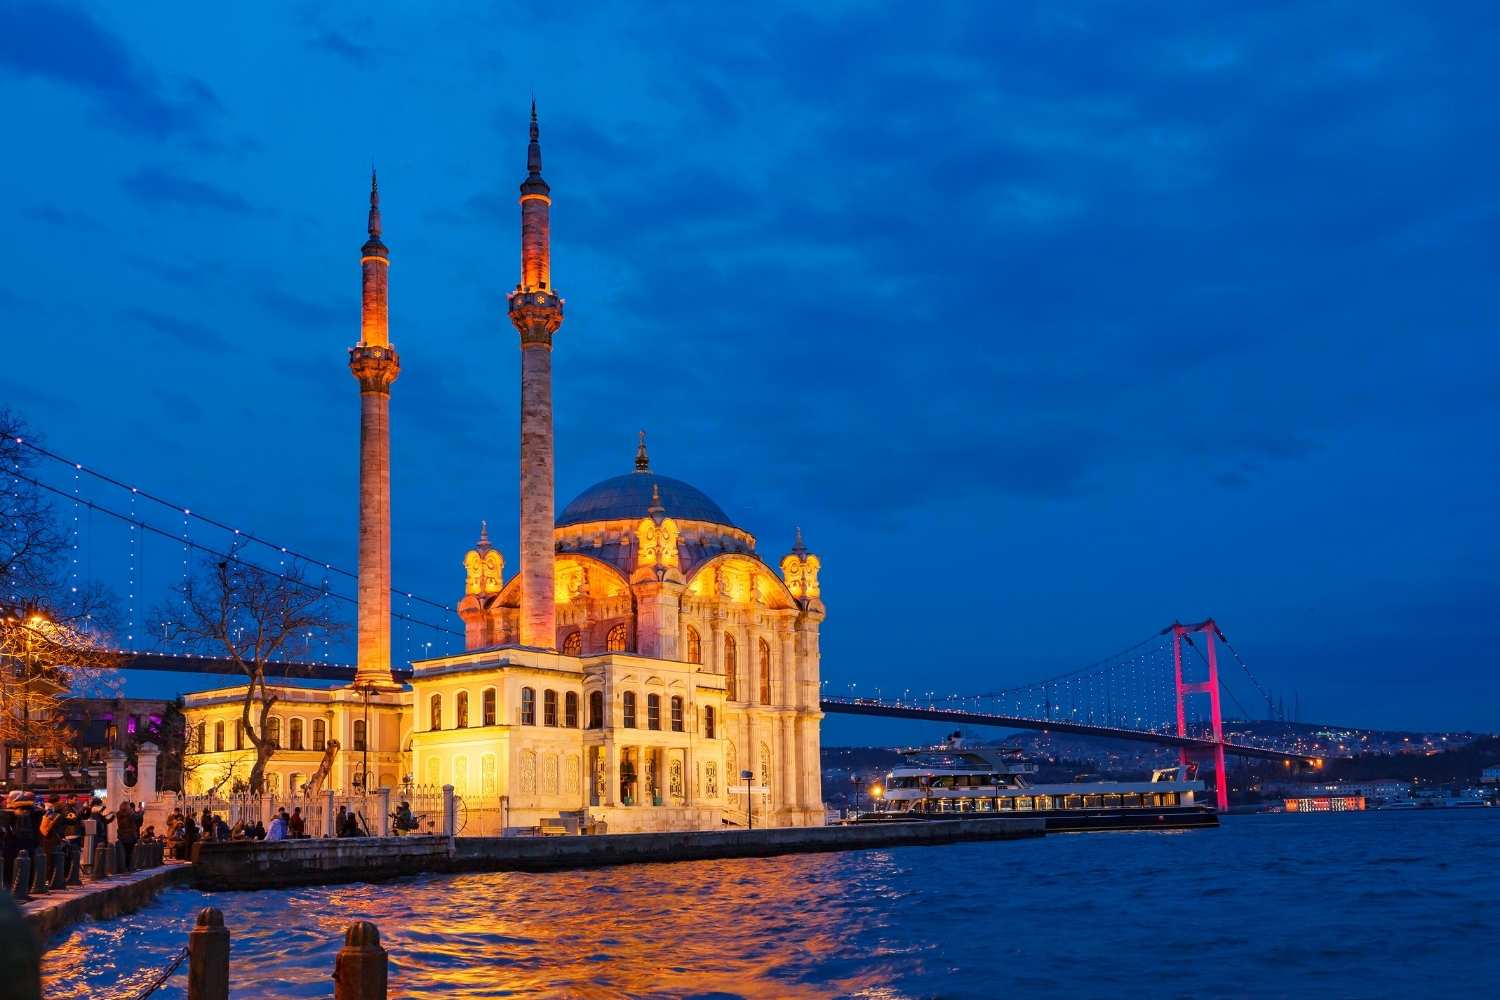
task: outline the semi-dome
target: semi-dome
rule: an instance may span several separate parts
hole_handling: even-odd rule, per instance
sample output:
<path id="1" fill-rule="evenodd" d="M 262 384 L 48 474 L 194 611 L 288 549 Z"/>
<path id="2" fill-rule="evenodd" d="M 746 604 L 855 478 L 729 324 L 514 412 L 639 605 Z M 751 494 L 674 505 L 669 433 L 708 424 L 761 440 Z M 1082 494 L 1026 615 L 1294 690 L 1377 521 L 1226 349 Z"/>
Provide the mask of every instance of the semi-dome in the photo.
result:
<path id="1" fill-rule="evenodd" d="M 556 518 L 557 527 L 608 520 L 636 520 L 649 516 L 653 501 L 653 487 L 659 489 L 661 503 L 667 515 L 677 520 L 696 520 L 734 527 L 721 507 L 700 490 L 685 482 L 644 469 L 605 480 L 586 489 L 569 503 Z"/>

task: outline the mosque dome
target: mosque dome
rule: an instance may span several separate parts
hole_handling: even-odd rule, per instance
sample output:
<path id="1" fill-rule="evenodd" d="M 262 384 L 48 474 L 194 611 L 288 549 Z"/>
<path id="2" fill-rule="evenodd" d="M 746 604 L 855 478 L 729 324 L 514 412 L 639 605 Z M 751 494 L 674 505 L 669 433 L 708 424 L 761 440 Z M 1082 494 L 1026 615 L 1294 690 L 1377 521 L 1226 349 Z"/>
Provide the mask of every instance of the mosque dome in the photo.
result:
<path id="1" fill-rule="evenodd" d="M 661 503 L 667 515 L 677 520 L 694 520 L 735 527 L 722 508 L 704 493 L 688 483 L 646 470 L 637 471 L 605 480 L 586 489 L 571 501 L 556 518 L 557 527 L 609 520 L 637 520 L 649 516 L 653 501 L 653 487 L 659 489 Z"/>

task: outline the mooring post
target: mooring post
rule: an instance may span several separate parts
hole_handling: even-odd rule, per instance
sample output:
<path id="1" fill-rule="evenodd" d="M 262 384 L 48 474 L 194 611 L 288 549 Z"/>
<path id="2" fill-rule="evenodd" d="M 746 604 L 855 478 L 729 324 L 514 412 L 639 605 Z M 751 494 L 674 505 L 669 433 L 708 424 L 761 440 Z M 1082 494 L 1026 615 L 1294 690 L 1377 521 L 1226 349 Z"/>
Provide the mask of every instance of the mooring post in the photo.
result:
<path id="1" fill-rule="evenodd" d="M 82 886 L 81 872 L 82 862 L 82 849 L 78 846 L 69 846 L 67 851 L 65 886 Z"/>
<path id="2" fill-rule="evenodd" d="M 46 855 L 39 847 L 31 852 L 33 878 L 31 891 L 33 895 L 42 895 L 48 891 L 47 867 Z"/>
<path id="3" fill-rule="evenodd" d="M 66 882 L 66 869 L 68 853 L 66 846 L 59 845 L 50 852 L 49 863 L 49 888 L 59 890 L 65 888 Z"/>
<path id="4" fill-rule="evenodd" d="M 378 928 L 372 922 L 358 921 L 351 924 L 346 931 L 344 947 L 337 954 L 333 976 L 335 983 L 334 1000 L 387 1000 L 388 980 L 388 952 L 381 946 Z"/>
<path id="5" fill-rule="evenodd" d="M 442 789 L 443 797 L 443 809 L 442 834 L 449 837 L 456 836 L 456 809 L 453 785 L 444 785 Z"/>
<path id="6" fill-rule="evenodd" d="M 188 1000 L 227 1000 L 229 992 L 229 970 L 230 934 L 224 924 L 221 911 L 213 907 L 206 907 L 198 912 L 196 924 L 189 936 Z"/>
<path id="7" fill-rule="evenodd" d="M 15 856 L 12 893 L 17 900 L 24 901 L 31 899 L 32 872 L 31 865 L 31 857 L 28 852 L 22 851 Z"/>
<path id="8" fill-rule="evenodd" d="M 99 881 L 106 877 L 106 855 L 111 851 L 110 847 L 104 844 L 100 844 L 95 847 L 90 873 L 90 881 Z"/>
<path id="9" fill-rule="evenodd" d="M 4 975 L 0 987 L 0 995 L 17 1000 L 41 1000 L 40 971 L 40 951 L 35 935 L 26 924 L 17 905 L 0 894 L 0 974 Z M 18 866 L 25 854 L 17 857 Z"/>

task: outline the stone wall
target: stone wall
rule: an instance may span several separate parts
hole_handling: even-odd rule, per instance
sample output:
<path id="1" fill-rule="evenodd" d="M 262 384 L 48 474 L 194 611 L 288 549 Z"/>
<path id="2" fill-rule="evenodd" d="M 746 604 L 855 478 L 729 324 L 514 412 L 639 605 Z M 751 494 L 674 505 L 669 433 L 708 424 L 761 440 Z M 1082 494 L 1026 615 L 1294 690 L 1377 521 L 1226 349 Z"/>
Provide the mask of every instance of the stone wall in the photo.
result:
<path id="1" fill-rule="evenodd" d="M 194 880 L 205 889 L 251 889 L 351 881 L 373 881 L 426 872 L 524 870 L 536 871 L 633 864 L 926 845 L 1043 836 L 1045 822 L 1039 818 L 953 820 L 847 826 L 573 836 L 470 838 L 417 837 L 199 844 L 194 851 Z"/>

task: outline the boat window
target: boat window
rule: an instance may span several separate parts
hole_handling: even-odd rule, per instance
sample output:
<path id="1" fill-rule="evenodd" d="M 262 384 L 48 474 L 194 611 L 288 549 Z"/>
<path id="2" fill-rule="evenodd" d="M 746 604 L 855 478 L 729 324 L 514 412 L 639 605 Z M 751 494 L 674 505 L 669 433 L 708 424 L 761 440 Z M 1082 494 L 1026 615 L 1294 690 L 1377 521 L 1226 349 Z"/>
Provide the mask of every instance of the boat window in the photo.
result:
<path id="1" fill-rule="evenodd" d="M 1103 806 L 1110 808 L 1116 808 L 1120 807 L 1122 799 L 1120 794 L 1116 793 L 1108 793 L 1103 796 L 1102 801 Z"/>
<path id="2" fill-rule="evenodd" d="M 1033 809 L 1033 798 L 1029 796 L 1019 796 L 1014 798 L 1015 809 L 1019 811 L 1028 811 Z"/>
<path id="3" fill-rule="evenodd" d="M 1138 793 L 1126 793 L 1122 795 L 1122 803 L 1124 807 L 1129 808 L 1139 807 L 1141 804 L 1141 795 Z"/>
<path id="4" fill-rule="evenodd" d="M 1065 803 L 1064 808 L 1071 809 L 1079 809 L 1083 807 L 1083 797 L 1080 795 L 1069 795 L 1065 797 Z"/>
<path id="5" fill-rule="evenodd" d="M 1083 796 L 1083 808 L 1099 808 L 1102 804 L 1102 797 L 1096 793 Z"/>

